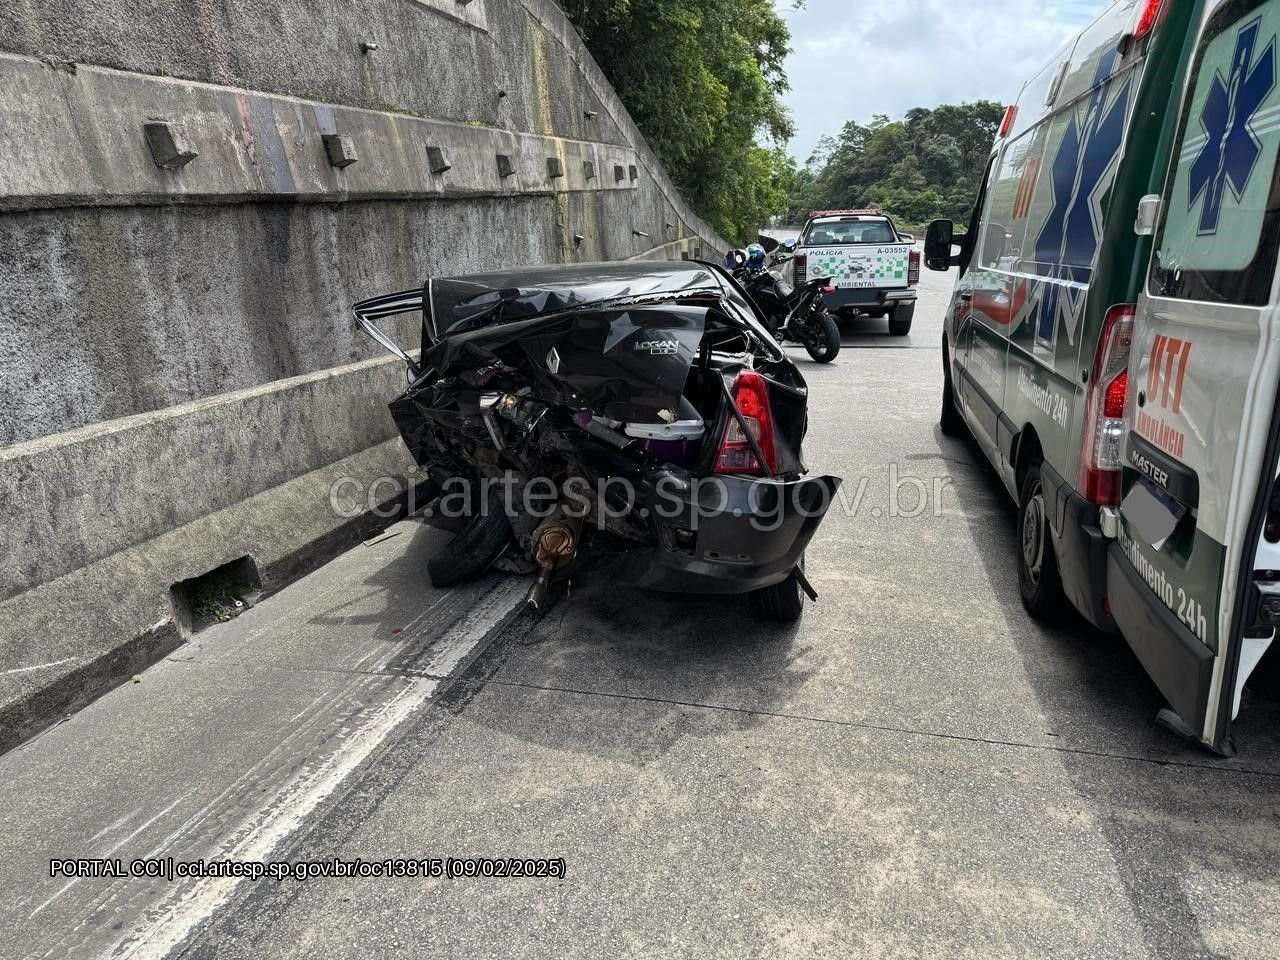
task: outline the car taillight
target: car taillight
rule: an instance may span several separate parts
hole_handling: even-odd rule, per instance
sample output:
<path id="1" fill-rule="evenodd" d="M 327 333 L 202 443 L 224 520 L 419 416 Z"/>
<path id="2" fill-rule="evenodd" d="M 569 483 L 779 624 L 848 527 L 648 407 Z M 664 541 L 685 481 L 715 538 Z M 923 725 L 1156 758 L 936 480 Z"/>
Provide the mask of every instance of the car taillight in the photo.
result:
<path id="1" fill-rule="evenodd" d="M 920 279 L 921 257 L 918 251 L 912 250 L 909 255 L 909 259 L 907 275 L 907 281 L 909 286 L 914 286 L 918 284 Z"/>
<path id="2" fill-rule="evenodd" d="M 730 416 L 717 457 L 714 472 L 722 474 L 739 474 L 762 475 L 776 473 L 776 459 L 773 424 L 767 385 L 762 376 L 754 371 L 742 371 L 737 376 L 732 390 L 733 398 L 753 439 L 765 458 L 767 469 L 760 465 L 749 441 L 736 417 Z"/>
<path id="3" fill-rule="evenodd" d="M 1081 451 L 1080 490 L 1087 500 L 1100 505 L 1117 505 L 1120 497 L 1120 469 L 1123 463 L 1126 432 L 1124 413 L 1128 381 L 1128 366 L 1135 310 L 1133 304 L 1121 304 L 1111 308 L 1104 319 L 1086 395 L 1085 417 Z"/>
<path id="4" fill-rule="evenodd" d="M 793 259 L 793 265 L 794 269 L 793 278 L 794 282 L 798 284 L 804 282 L 807 278 L 808 265 L 807 264 L 807 255 L 803 254 L 796 254 Z"/>
<path id="5" fill-rule="evenodd" d="M 1152 32 L 1158 21 L 1164 5 L 1163 0 L 1140 0 L 1129 35 L 1135 41 L 1140 40 Z"/>

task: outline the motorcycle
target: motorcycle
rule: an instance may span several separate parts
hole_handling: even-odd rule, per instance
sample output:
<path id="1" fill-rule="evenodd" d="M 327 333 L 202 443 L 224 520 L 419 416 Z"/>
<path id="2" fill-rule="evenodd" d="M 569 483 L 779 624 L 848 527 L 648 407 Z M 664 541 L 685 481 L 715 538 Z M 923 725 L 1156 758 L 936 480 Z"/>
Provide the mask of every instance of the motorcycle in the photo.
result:
<path id="1" fill-rule="evenodd" d="M 753 269 L 744 257 L 737 261 L 734 274 L 764 314 L 776 339 L 802 344 L 815 362 L 829 363 L 838 355 L 841 347 L 841 338 L 838 324 L 823 302 L 822 293 L 830 284 L 830 278 L 815 278 L 794 287 L 782 280 L 774 270 L 792 258 L 786 246 L 762 236 L 761 241 L 769 240 L 775 247 L 764 267 Z"/>
<path id="2" fill-rule="evenodd" d="M 389 405 L 404 442 L 433 487 L 432 521 L 456 532 L 454 540 L 427 562 L 431 581 L 442 588 L 493 569 L 535 577 L 527 602 L 540 610 L 554 591 L 582 569 L 615 581 L 668 592 L 745 595 L 752 611 L 765 619 L 795 621 L 814 592 L 804 574 L 804 552 L 840 486 L 838 477 L 807 477 L 800 449 L 808 423 L 806 382 L 729 273 L 711 264 L 677 261 L 536 267 L 426 281 L 424 288 L 364 300 L 352 309 L 360 327 L 407 366 L 409 387 Z M 406 312 L 421 315 L 421 359 L 414 358 L 375 323 Z"/>

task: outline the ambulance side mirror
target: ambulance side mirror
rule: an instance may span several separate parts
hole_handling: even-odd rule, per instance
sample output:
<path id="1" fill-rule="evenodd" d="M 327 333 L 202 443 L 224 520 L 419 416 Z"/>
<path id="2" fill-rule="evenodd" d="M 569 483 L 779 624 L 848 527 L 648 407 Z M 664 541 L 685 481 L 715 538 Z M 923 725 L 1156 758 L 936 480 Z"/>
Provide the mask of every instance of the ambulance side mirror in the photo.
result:
<path id="1" fill-rule="evenodd" d="M 956 241 L 954 235 L 954 223 L 948 219 L 937 219 L 930 223 L 927 230 L 924 249 L 926 266 L 934 271 L 945 271 L 959 264 L 959 256 L 953 254 L 953 247 Z"/>

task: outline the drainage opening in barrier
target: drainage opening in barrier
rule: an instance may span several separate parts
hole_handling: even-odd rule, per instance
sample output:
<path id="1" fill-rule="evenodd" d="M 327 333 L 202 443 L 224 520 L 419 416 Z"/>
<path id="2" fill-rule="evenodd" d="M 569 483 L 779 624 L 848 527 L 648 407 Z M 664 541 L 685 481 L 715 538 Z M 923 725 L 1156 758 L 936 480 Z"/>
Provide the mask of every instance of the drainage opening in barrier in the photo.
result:
<path id="1" fill-rule="evenodd" d="M 232 619 L 252 606 L 262 594 L 261 579 L 253 557 L 245 556 L 218 567 L 200 576 L 175 583 L 169 588 L 180 628 L 189 633 L 195 633 L 215 624 Z"/>

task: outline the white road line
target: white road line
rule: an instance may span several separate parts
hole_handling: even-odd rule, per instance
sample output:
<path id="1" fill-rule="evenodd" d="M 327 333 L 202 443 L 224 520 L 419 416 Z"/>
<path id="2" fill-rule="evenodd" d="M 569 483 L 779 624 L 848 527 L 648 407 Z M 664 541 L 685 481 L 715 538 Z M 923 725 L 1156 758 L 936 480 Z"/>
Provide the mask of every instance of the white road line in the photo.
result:
<path id="1" fill-rule="evenodd" d="M 98 839 L 104 835 L 113 831 L 123 825 L 144 809 L 139 807 L 117 820 L 102 829 L 89 838 L 90 842 Z"/>
<path id="2" fill-rule="evenodd" d="M 98 859 L 105 859 L 117 851 L 126 843 L 169 812 L 188 797 L 193 791 L 189 790 L 150 818 L 132 832 L 99 855 Z M 72 886 L 77 882 L 77 878 L 69 881 L 54 894 L 40 905 L 28 916 L 28 920 L 32 919 L 56 900 Z"/>
<path id="3" fill-rule="evenodd" d="M 316 766 L 303 770 L 252 816 L 239 836 L 234 835 L 205 859 L 264 860 L 389 737 L 394 730 L 429 701 L 445 681 L 432 678 L 408 678 L 405 688 L 387 703 L 363 726 L 344 739 L 341 749 Z M 238 884 L 239 878 L 220 878 L 197 881 L 186 889 L 177 891 L 148 915 L 156 919 L 123 934 L 107 953 L 112 957 L 162 960 L 229 899 Z M 435 663 L 461 665 L 521 607 L 528 584 L 514 579 L 501 582 L 477 598 L 475 615 L 464 616 L 436 645 Z"/>
<path id="4" fill-rule="evenodd" d="M 5 676 L 36 671 L 68 663 L 74 661 L 76 657 L 70 657 L 61 660 L 43 664 L 7 670 L 0 674 Z"/>
<path id="5" fill-rule="evenodd" d="M 299 720 L 305 715 L 314 709 L 324 701 L 332 697 L 331 692 L 327 691 L 318 696 L 300 711 L 289 718 L 288 722 L 293 723 Z"/>

